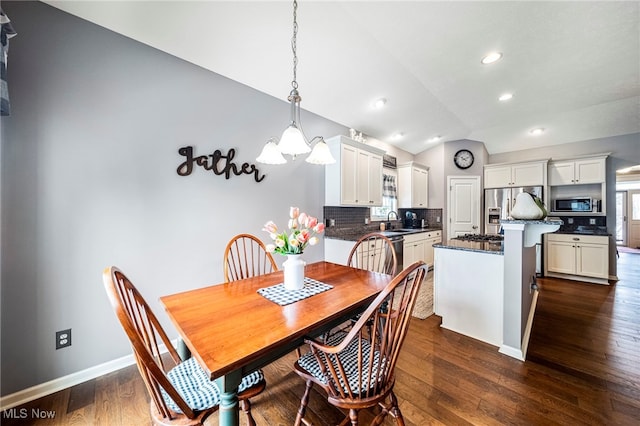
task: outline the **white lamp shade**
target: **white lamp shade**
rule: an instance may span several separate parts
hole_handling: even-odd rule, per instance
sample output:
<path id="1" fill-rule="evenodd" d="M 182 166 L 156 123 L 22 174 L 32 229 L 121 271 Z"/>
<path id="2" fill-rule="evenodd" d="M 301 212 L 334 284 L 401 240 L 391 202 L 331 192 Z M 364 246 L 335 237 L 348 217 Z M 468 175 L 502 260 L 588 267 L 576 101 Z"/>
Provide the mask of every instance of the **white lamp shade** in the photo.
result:
<path id="1" fill-rule="evenodd" d="M 336 161 L 332 155 L 328 146 L 322 138 L 316 144 L 313 149 L 310 155 L 306 159 L 305 161 L 312 164 L 325 165 L 330 164 L 334 164 Z"/>
<path id="2" fill-rule="evenodd" d="M 283 133 L 278 146 L 279 149 L 282 154 L 292 155 L 292 156 L 309 153 L 311 150 L 310 146 L 306 142 L 302 133 L 293 122 Z"/>
<path id="3" fill-rule="evenodd" d="M 265 164 L 273 164 L 275 165 L 280 164 L 284 164 L 287 162 L 280 151 L 273 138 L 267 142 L 259 156 L 256 159 L 257 162 Z"/>

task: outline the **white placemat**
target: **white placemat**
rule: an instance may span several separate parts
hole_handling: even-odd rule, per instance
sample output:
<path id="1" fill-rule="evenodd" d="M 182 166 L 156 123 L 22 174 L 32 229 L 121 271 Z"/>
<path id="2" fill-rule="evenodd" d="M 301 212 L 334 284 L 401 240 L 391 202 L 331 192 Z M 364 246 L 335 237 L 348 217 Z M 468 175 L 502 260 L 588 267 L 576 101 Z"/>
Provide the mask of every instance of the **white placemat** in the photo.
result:
<path id="1" fill-rule="evenodd" d="M 283 283 L 268 287 L 259 289 L 257 292 L 264 297 L 271 301 L 279 305 L 284 306 L 323 292 L 333 288 L 331 285 L 306 277 L 304 279 L 304 287 L 299 290 L 286 290 Z"/>

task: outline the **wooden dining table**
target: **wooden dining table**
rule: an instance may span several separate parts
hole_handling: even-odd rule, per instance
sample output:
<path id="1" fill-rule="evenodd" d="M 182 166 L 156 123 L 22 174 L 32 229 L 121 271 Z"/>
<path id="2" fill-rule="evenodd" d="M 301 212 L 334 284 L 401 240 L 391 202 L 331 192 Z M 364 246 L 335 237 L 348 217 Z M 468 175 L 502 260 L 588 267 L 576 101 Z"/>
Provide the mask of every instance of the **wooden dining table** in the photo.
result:
<path id="1" fill-rule="evenodd" d="M 161 302 L 185 344 L 212 380 L 216 380 L 221 391 L 219 425 L 238 425 L 239 420 L 237 390 L 243 376 L 266 365 L 300 346 L 306 337 L 319 335 L 340 324 L 365 308 L 391 280 L 391 276 L 327 262 L 319 262 L 306 265 L 305 276 L 332 286 L 329 290 L 290 304 L 282 306 L 258 294 L 259 289 L 273 286 L 283 282 L 283 272 L 281 271 L 242 280 L 205 287 L 161 297 Z"/>

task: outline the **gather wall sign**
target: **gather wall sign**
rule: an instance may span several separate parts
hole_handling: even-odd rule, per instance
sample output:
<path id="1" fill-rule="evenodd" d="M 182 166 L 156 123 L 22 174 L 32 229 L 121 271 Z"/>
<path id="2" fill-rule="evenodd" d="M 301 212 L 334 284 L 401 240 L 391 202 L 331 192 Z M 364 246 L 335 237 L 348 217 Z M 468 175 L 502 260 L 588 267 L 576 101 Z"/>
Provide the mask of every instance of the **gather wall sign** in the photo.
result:
<path id="1" fill-rule="evenodd" d="M 224 175 L 227 180 L 233 175 L 237 176 L 244 175 L 253 175 L 255 181 L 260 182 L 267 176 L 261 173 L 255 164 L 243 163 L 239 166 L 233 162 L 236 152 L 232 147 L 225 156 L 218 148 L 211 154 L 194 157 L 194 148 L 190 146 L 179 148 L 178 153 L 186 159 L 178 166 L 177 171 L 178 175 L 183 176 L 187 176 L 192 173 L 194 166 L 199 166 L 208 171 L 212 171 L 215 175 Z"/>

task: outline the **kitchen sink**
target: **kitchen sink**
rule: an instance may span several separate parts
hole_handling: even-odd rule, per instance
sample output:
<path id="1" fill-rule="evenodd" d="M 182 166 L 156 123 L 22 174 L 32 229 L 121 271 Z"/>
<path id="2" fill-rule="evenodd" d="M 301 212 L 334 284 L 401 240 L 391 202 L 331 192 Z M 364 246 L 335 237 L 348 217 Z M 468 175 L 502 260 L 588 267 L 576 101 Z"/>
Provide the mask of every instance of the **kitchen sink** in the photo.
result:
<path id="1" fill-rule="evenodd" d="M 405 228 L 399 228 L 395 229 L 387 229 L 385 232 L 401 234 L 424 232 L 425 231 L 421 229 Z"/>

